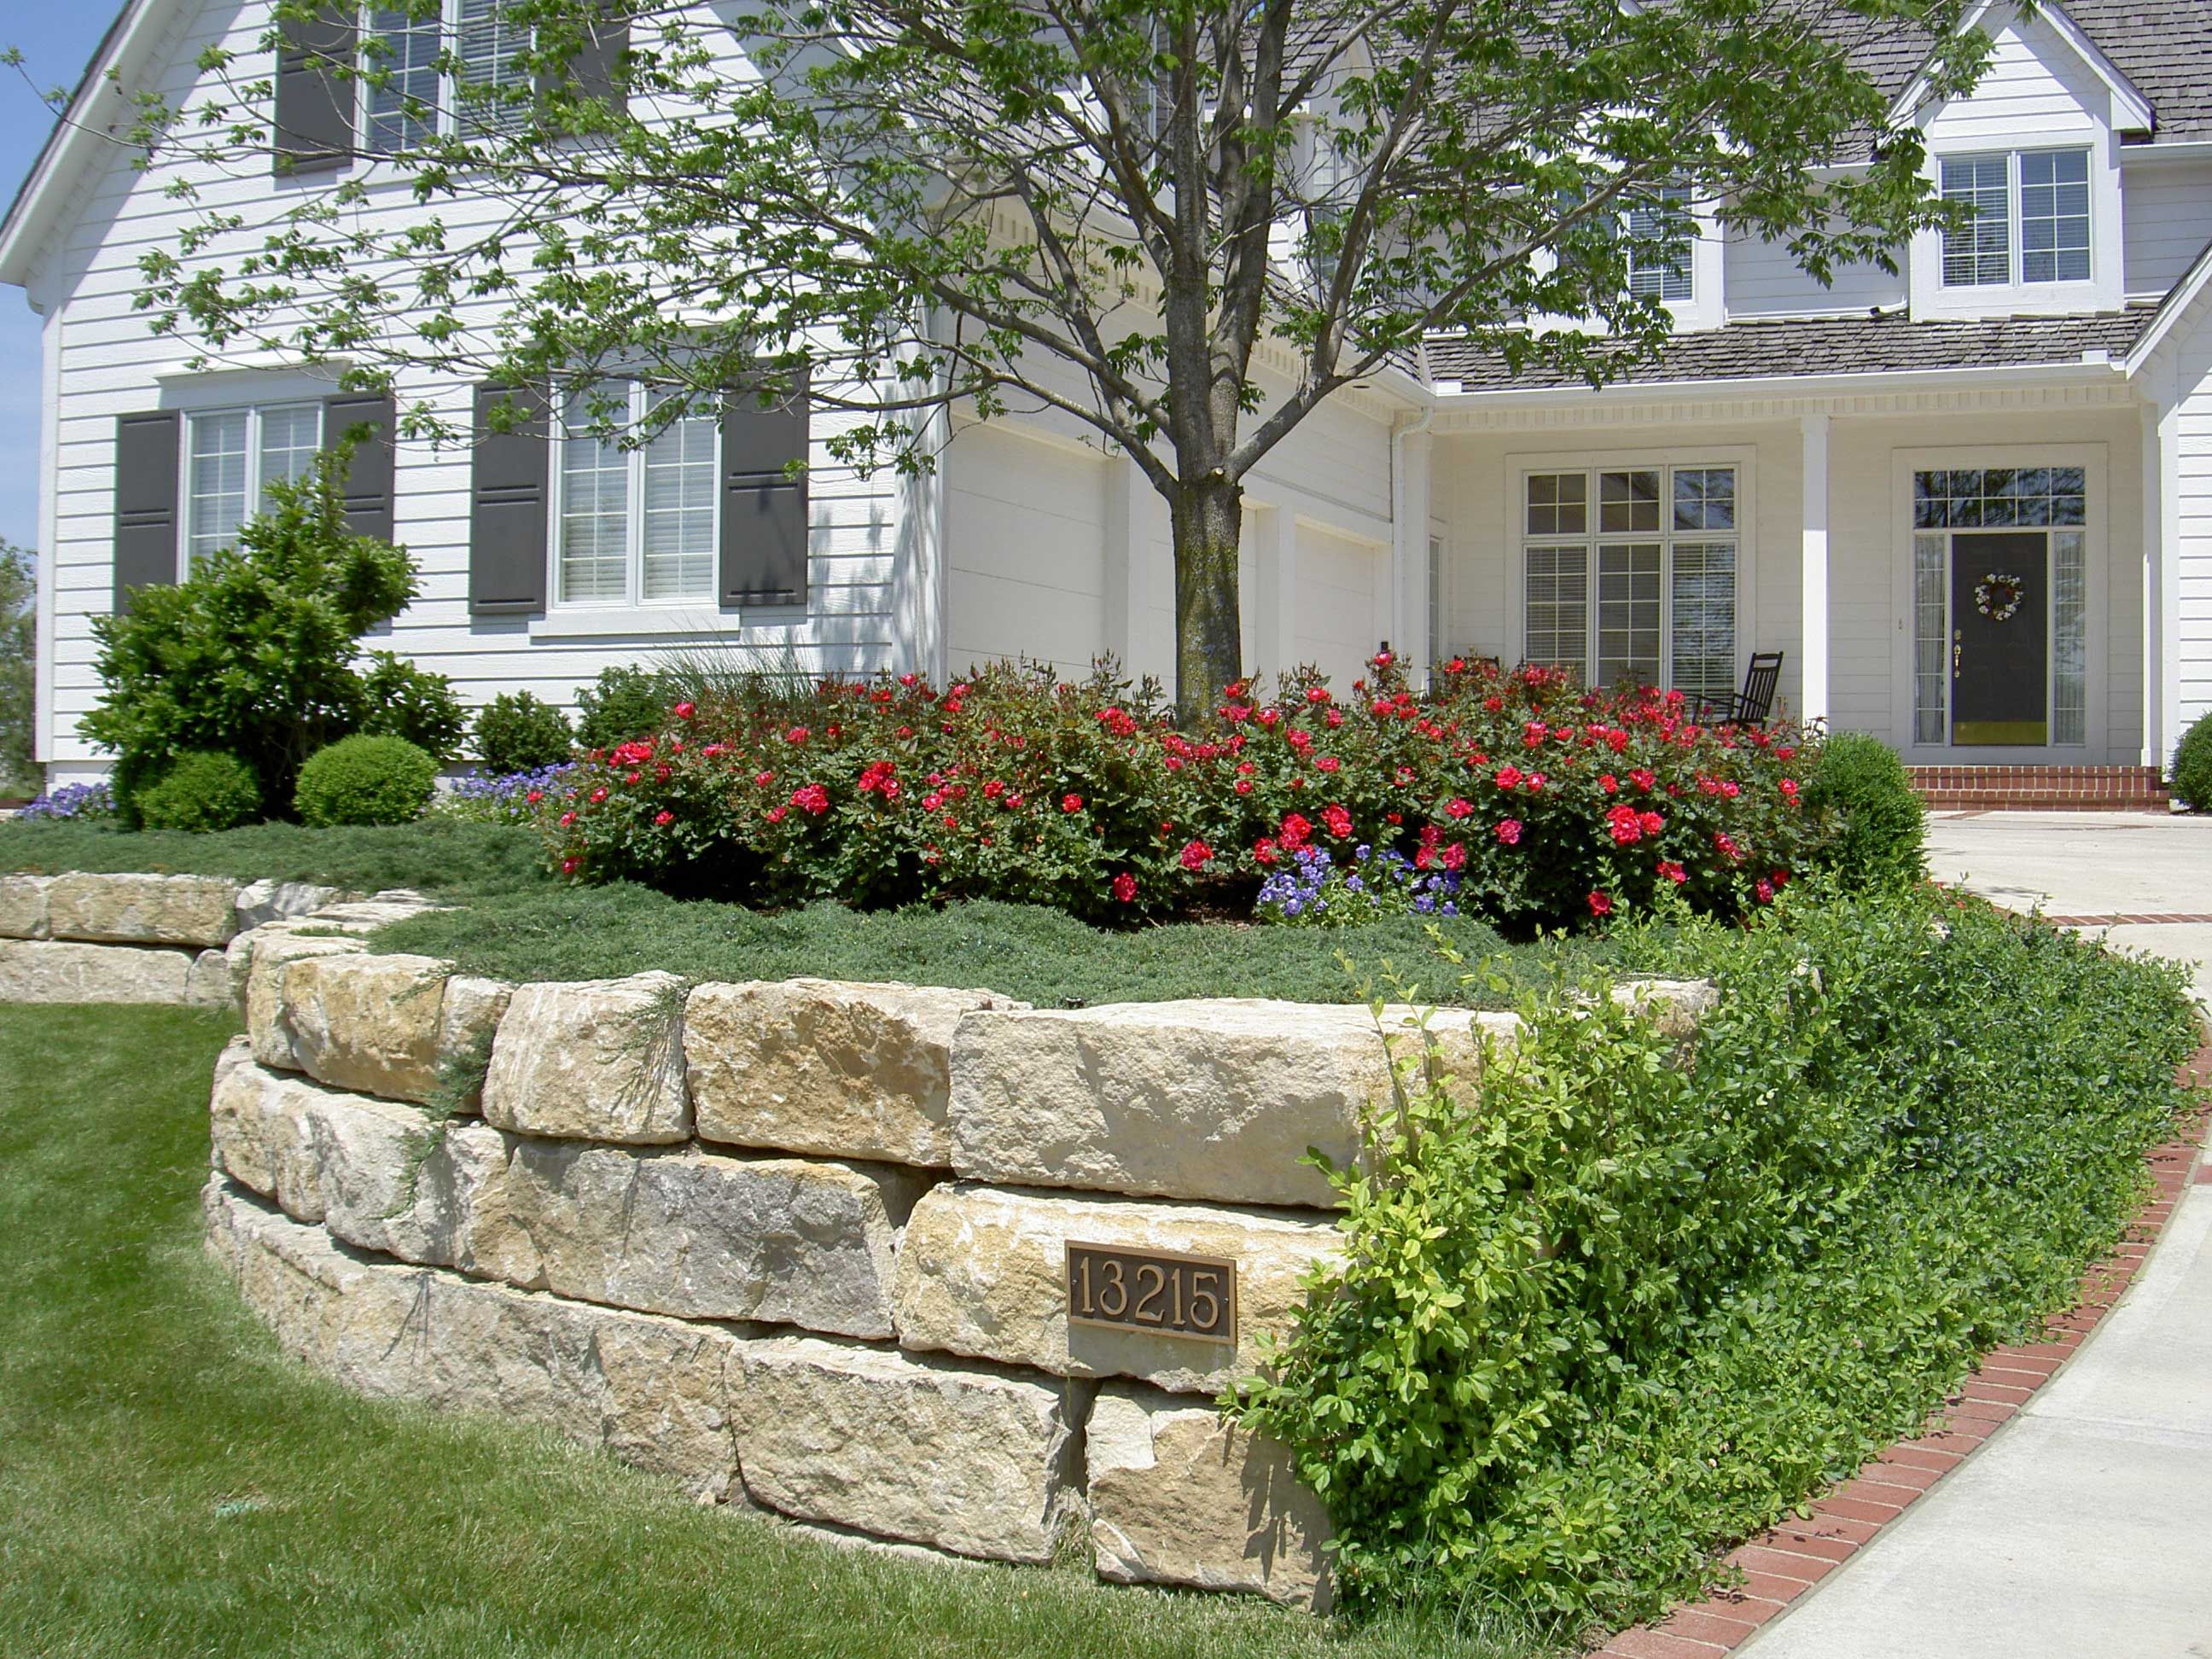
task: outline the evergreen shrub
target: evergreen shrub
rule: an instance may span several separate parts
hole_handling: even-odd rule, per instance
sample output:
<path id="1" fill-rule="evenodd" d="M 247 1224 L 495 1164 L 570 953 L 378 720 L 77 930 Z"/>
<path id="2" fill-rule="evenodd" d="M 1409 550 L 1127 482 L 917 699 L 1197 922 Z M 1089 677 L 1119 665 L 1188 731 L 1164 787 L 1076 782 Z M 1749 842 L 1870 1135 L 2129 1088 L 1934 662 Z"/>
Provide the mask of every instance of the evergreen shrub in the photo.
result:
<path id="1" fill-rule="evenodd" d="M 666 727 L 670 708 L 678 695 L 668 677 L 655 671 L 617 665 L 603 671 L 593 685 L 578 689 L 576 742 L 586 750 L 609 750 L 625 743 L 652 737 Z"/>
<path id="2" fill-rule="evenodd" d="M 1831 736 L 1806 782 L 1807 804 L 1834 820 L 1823 860 L 1847 885 L 1861 888 L 1918 881 L 1923 873 L 1925 811 L 1901 759 L 1886 744 L 1869 734 L 1846 732 Z"/>
<path id="3" fill-rule="evenodd" d="M 574 739 L 569 722 L 562 711 L 526 691 L 500 694 L 477 712 L 473 730 L 476 752 L 484 772 L 495 778 L 558 765 L 570 760 Z"/>
<path id="4" fill-rule="evenodd" d="M 2171 787 L 2174 798 L 2194 811 L 2212 811 L 2212 712 L 2199 716 L 2185 733 L 2177 746 L 2171 769 Z"/>
<path id="5" fill-rule="evenodd" d="M 422 815 L 434 793 L 438 763 L 429 753 L 401 738 L 362 734 L 344 738 L 311 757 L 300 773 L 294 805 L 302 822 L 312 827 L 392 825 L 410 822 Z"/>
<path id="6" fill-rule="evenodd" d="M 177 759 L 156 781 L 138 792 L 137 816 L 145 829 L 208 832 L 228 830 L 257 818 L 263 805 L 258 786 L 252 769 L 234 755 L 219 751 L 191 751 Z"/>

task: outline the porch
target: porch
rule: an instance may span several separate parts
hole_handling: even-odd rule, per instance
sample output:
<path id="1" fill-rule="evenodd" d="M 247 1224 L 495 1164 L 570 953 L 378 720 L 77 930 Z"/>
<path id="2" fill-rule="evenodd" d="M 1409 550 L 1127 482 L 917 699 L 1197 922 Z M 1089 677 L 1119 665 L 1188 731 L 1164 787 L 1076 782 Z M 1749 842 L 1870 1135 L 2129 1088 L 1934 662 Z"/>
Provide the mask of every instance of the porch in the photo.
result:
<path id="1" fill-rule="evenodd" d="M 1567 664 L 1598 684 L 1632 676 L 1702 696 L 1734 691 L 1755 650 L 1785 653 L 1777 712 L 1876 735 L 1900 752 L 1933 805 L 2163 808 L 2159 771 L 2175 737 L 2175 699 L 2160 665 L 2160 618 L 2177 587 L 2175 547 L 2159 545 L 2172 459 L 2145 409 L 2124 384 L 2082 384 L 2079 368 L 2058 383 L 1948 391 L 1869 389 L 1814 398 L 1740 382 L 1446 397 L 1421 445 L 1431 521 L 1421 605 L 1400 611 L 1401 634 L 1433 657 L 1459 653 Z"/>

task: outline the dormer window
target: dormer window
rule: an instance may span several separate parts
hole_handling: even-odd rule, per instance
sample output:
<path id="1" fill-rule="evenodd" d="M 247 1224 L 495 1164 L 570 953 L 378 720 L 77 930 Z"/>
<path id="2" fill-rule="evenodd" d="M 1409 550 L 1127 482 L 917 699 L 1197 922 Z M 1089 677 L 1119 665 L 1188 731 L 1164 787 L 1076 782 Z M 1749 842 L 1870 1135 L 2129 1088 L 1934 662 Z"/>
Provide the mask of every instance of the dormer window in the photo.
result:
<path id="1" fill-rule="evenodd" d="M 1944 200 L 1966 204 L 1972 210 L 1972 222 L 1942 239 L 1942 283 L 1947 288 L 2087 283 L 2091 279 L 2089 152 L 2082 148 L 1946 157 L 1942 163 L 1941 188 Z"/>
<path id="2" fill-rule="evenodd" d="M 384 73 L 379 81 L 366 83 L 366 149 L 377 154 L 394 154 L 467 128 L 499 131 L 515 119 L 515 109 L 503 101 L 471 101 L 465 112 L 462 88 L 472 89 L 480 100 L 493 100 L 526 81 L 516 60 L 530 44 L 530 29 L 505 17 L 500 0 L 444 0 L 435 13 L 419 16 L 412 8 L 378 7 L 371 11 L 371 30 L 384 44 L 376 65 Z M 459 76 L 443 71 L 441 60 L 449 50 L 459 61 Z"/>

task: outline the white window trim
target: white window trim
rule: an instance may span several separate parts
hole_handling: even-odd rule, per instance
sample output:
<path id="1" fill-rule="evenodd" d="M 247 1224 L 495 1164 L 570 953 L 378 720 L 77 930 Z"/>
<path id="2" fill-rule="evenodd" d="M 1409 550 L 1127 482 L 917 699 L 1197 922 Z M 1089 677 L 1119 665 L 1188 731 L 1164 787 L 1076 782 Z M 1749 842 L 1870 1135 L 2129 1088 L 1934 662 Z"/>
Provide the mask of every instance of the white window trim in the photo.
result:
<path id="1" fill-rule="evenodd" d="M 1952 164 L 1976 161 L 2002 161 L 2006 169 L 2007 280 L 1993 283 L 1952 283 L 1944 277 L 1944 258 L 1939 257 L 1936 281 L 1947 292 L 2094 285 L 2099 265 L 2096 234 L 2099 222 L 2094 178 L 2095 161 L 2093 144 L 2063 143 L 1979 152 L 1960 151 L 1945 155 L 1938 162 L 1939 194 L 1942 169 Z M 2079 154 L 2085 158 L 2084 189 L 2088 198 L 2088 276 L 2078 279 L 2031 282 L 2025 274 L 2024 161 L 2028 157 Z"/>
<path id="2" fill-rule="evenodd" d="M 438 88 L 433 102 L 435 137 L 448 139 L 458 133 L 461 103 L 459 76 L 442 70 L 438 76 Z M 356 80 L 355 127 L 360 155 L 372 161 L 387 158 L 393 153 L 374 148 L 371 99 L 376 88 L 365 78 Z M 439 0 L 440 55 L 459 52 L 461 0 Z M 359 27 L 363 40 L 380 33 L 374 22 L 379 0 L 362 0 Z"/>
<path id="3" fill-rule="evenodd" d="M 1889 742 L 1911 764 L 2103 764 L 2107 759 L 2107 712 L 2112 690 L 2107 679 L 2108 480 L 2106 444 L 2006 445 L 1892 451 L 1892 602 L 1898 625 L 1894 631 Z M 1928 470 L 2075 466 L 2082 468 L 2087 497 L 2084 517 L 2084 744 L 2065 745 L 1956 746 L 1917 743 L 1914 718 L 1912 599 L 1914 473 Z"/>
<path id="4" fill-rule="evenodd" d="M 1521 660 L 1526 647 L 1527 550 L 1532 539 L 1526 532 L 1526 483 L 1532 473 L 1667 468 L 1730 467 L 1736 472 L 1736 608 L 1735 683 L 1739 689 L 1756 642 L 1758 540 L 1755 449 L 1747 446 L 1675 446 L 1662 449 L 1612 448 L 1552 453 L 1510 453 L 1504 458 L 1507 487 L 1504 494 L 1508 635 L 1500 660 L 1508 668 Z M 1671 585 L 1662 582 L 1662 678 L 1672 678 Z M 1591 596 L 1588 664 L 1594 672 L 1596 659 L 1595 621 L 1596 563 L 1594 556 L 1589 572 Z M 1592 500 L 1593 529 L 1584 541 L 1595 550 L 1601 539 L 1594 527 L 1596 503 Z M 1689 532 L 1667 532 L 1661 538 L 1670 542 L 1677 533 L 1686 541 L 1699 538 Z M 1622 535 L 1605 537 L 1606 541 L 1627 539 Z"/>
<path id="5" fill-rule="evenodd" d="M 1915 234 L 1910 256 L 1911 313 L 1915 319 L 2066 314 L 2118 309 L 2124 302 L 2122 192 L 2117 137 L 2105 128 L 2087 127 L 1971 140 L 1961 134 L 1930 149 L 1924 175 L 1930 192 L 1940 198 L 1943 161 L 2004 155 L 2008 160 L 2008 221 L 2012 280 L 2003 284 L 1947 286 L 1942 282 L 1942 235 L 1932 228 Z M 2087 150 L 2090 219 L 2090 276 L 2087 281 L 2039 283 L 2021 282 L 2019 157 L 2023 154 Z"/>
<path id="6" fill-rule="evenodd" d="M 325 413 L 320 396 L 275 396 L 248 402 L 230 402 L 181 407 L 178 447 L 178 478 L 175 498 L 178 580 L 188 578 L 191 566 L 193 428 L 197 422 L 240 414 L 247 417 L 246 448 L 245 511 L 240 526 L 258 514 L 262 494 L 262 423 L 264 414 L 273 410 L 312 408 L 315 412 L 317 452 L 320 453 L 325 440 Z"/>
<path id="7" fill-rule="evenodd" d="M 571 601 L 564 597 L 561 570 L 566 488 L 565 446 L 572 435 L 581 435 L 557 414 L 551 424 L 547 488 L 549 612 L 558 612 L 592 632 L 622 631 L 612 625 L 622 619 L 667 614 L 684 617 L 715 613 L 719 574 L 712 574 L 705 594 L 652 600 L 643 596 L 643 551 L 646 447 L 641 445 L 624 452 L 627 466 L 623 598 L 618 601 L 599 596 Z M 711 572 L 719 570 L 725 495 L 722 486 L 720 424 L 713 422 L 712 490 L 708 556 Z M 630 381 L 629 422 L 633 431 L 642 420 L 648 389 L 643 381 Z"/>

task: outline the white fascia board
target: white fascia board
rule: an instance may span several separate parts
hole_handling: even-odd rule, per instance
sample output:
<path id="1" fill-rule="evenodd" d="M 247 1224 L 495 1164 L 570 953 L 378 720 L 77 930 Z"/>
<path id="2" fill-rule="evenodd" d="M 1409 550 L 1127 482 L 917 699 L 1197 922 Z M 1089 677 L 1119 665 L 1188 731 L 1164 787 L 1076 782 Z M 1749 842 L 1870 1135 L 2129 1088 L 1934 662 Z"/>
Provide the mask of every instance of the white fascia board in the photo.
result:
<path id="1" fill-rule="evenodd" d="M 1595 390 L 1584 386 L 1475 391 L 1458 391 L 1459 382 L 1439 380 L 1435 398 L 1439 412 L 1499 407 L 1621 407 L 1655 403 L 1717 402 L 1746 398 L 1801 398 L 1808 394 L 1834 395 L 2036 386 L 2055 384 L 2110 385 L 2124 371 L 2121 363 L 2086 359 L 2075 362 L 1745 377 L 1722 380 L 1624 382 Z"/>
<path id="2" fill-rule="evenodd" d="M 2209 287 L 2212 289 L 2212 245 L 2207 246 L 2161 302 L 2151 323 L 2126 356 L 2125 367 L 2130 377 L 2140 374 L 2162 343 L 2202 306 Z"/>
<path id="3" fill-rule="evenodd" d="M 2041 0 L 2033 9 L 2033 18 L 2047 25 L 2093 72 L 2111 94 L 2110 124 L 2115 131 L 2151 131 L 2154 126 L 2154 112 L 2145 96 L 2053 0 Z M 1927 91 L 1927 70 L 1918 70 L 1892 105 L 1888 118 L 1893 125 L 1915 121 Z M 1976 28 L 1998 4 L 1998 0 L 1981 0 L 1962 21 L 1962 29 Z M 2008 5 L 2005 9 L 2018 21 L 2021 12 Z"/>

